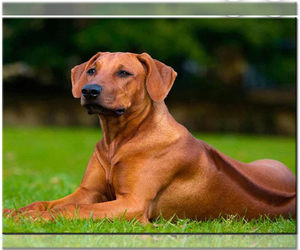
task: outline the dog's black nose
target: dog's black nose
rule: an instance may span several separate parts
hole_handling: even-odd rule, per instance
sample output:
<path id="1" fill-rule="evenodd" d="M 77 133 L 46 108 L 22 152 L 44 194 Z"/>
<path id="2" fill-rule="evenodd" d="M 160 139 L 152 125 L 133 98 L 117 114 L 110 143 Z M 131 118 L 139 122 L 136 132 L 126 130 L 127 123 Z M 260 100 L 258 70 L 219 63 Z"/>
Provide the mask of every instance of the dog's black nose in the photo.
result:
<path id="1" fill-rule="evenodd" d="M 85 85 L 82 89 L 82 91 L 81 91 L 83 96 L 87 99 L 92 99 L 97 97 L 102 91 L 102 90 L 101 86 L 94 84 L 87 84 L 89 85 Z"/>

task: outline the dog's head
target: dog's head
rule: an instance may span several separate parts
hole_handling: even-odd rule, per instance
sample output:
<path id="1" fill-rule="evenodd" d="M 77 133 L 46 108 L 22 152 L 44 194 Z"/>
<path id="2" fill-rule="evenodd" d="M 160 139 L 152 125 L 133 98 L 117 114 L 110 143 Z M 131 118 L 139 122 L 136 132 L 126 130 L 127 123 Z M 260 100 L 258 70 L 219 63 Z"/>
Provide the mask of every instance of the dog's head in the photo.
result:
<path id="1" fill-rule="evenodd" d="M 90 59 L 89 61 L 74 67 L 71 72 L 72 85 L 73 85 L 72 91 L 74 98 L 81 98 L 81 105 L 85 107 L 89 114 L 95 114 L 119 116 L 130 110 L 133 111 L 147 105 L 147 101 L 162 102 L 166 97 L 174 82 L 177 73 L 170 67 L 152 58 L 146 53 L 141 54 L 125 53 L 119 53 L 99 52 Z"/>

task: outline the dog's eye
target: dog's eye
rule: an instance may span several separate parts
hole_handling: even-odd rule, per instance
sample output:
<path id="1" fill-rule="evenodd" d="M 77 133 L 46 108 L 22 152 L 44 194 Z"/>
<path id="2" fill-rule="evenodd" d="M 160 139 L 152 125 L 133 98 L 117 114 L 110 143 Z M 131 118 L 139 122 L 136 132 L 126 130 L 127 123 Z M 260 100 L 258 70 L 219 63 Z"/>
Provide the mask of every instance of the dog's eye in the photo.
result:
<path id="1" fill-rule="evenodd" d="M 122 70 L 121 70 L 117 73 L 119 77 L 126 77 L 132 75 L 132 74 L 126 71 Z"/>
<path id="2" fill-rule="evenodd" d="M 95 68 L 92 68 L 88 70 L 87 73 L 88 75 L 92 75 L 95 74 L 96 71 Z"/>

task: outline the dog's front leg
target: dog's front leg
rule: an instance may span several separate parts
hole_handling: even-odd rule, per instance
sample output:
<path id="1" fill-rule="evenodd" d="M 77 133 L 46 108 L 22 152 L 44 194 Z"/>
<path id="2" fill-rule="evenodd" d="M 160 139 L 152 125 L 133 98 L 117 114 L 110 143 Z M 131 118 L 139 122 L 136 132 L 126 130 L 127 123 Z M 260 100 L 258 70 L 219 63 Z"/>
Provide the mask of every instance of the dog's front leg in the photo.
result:
<path id="1" fill-rule="evenodd" d="M 17 215 L 21 215 L 25 213 L 29 214 L 30 212 L 35 213 L 46 211 L 50 209 L 56 208 L 63 207 L 70 204 L 87 204 L 103 202 L 107 201 L 106 194 L 105 179 L 105 175 L 104 171 L 97 158 L 95 152 L 91 158 L 87 167 L 82 181 L 79 187 L 73 193 L 62 198 L 57 200 L 49 201 L 40 201 L 34 202 L 24 207 L 17 209 L 4 209 L 2 213 L 6 216 L 16 217 Z"/>
<path id="2" fill-rule="evenodd" d="M 144 224 L 149 222 L 147 215 L 147 211 L 146 206 L 139 203 L 135 202 L 136 199 L 132 199 L 128 196 L 126 197 L 122 197 L 116 200 L 112 201 L 94 204 L 72 204 L 62 207 L 55 209 L 53 209 L 43 212 L 30 211 L 22 215 L 26 218 L 27 217 L 34 220 L 51 221 L 57 218 L 62 217 L 69 220 L 74 219 L 87 219 L 92 218 L 96 220 L 107 218 L 124 218 L 127 220 L 137 219 Z"/>

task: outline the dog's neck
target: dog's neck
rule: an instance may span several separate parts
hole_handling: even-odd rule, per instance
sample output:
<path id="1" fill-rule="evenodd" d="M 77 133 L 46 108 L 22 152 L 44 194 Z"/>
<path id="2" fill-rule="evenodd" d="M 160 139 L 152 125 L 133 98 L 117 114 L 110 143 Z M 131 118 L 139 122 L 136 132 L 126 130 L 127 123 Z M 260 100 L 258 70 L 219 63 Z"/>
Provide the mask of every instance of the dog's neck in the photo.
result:
<path id="1" fill-rule="evenodd" d="M 99 115 L 101 128 L 102 128 L 103 137 L 102 139 L 105 150 L 112 150 L 112 148 L 117 148 L 120 144 L 125 142 L 129 140 L 135 136 L 138 129 L 141 129 L 141 126 L 147 122 L 147 124 L 153 123 L 149 120 L 154 119 L 159 120 L 163 118 L 167 114 L 169 114 L 168 110 L 164 102 L 159 103 L 151 103 L 151 105 L 147 105 L 139 112 L 135 112 L 131 114 L 125 114 L 119 117 L 107 116 Z"/>

